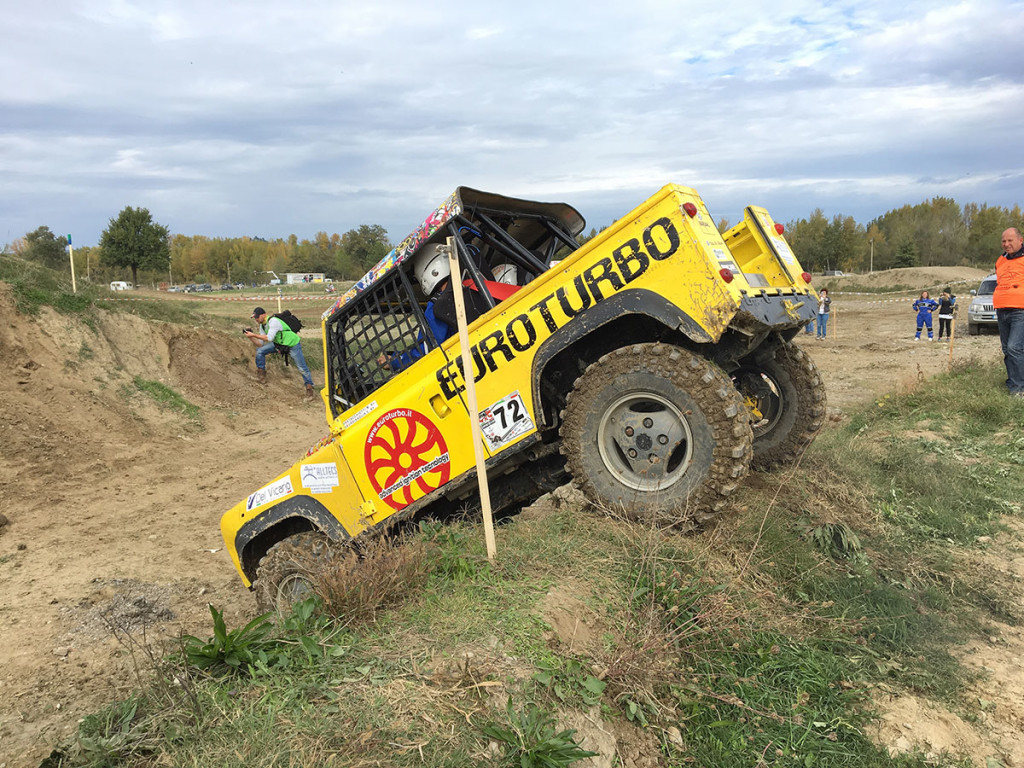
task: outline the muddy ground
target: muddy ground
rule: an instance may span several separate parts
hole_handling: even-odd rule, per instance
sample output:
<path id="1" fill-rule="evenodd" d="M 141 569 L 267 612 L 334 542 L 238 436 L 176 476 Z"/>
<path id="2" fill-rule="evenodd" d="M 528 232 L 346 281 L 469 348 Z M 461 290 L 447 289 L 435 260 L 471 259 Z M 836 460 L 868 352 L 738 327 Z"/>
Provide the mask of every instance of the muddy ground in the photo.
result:
<path id="1" fill-rule="evenodd" d="M 272 366 L 268 388 L 253 384 L 252 344 L 204 329 L 148 323 L 130 314 L 105 313 L 94 329 L 45 309 L 37 320 L 16 315 L 7 286 L 0 285 L 0 446 L 0 565 L 0 768 L 35 765 L 88 714 L 133 686 L 132 663 L 116 635 L 125 629 L 173 639 L 182 632 L 209 635 L 209 601 L 223 609 L 230 627 L 255 613 L 252 597 L 242 586 L 223 547 L 217 520 L 226 509 L 285 468 L 327 432 L 322 404 L 301 402 L 301 382 L 293 370 Z M 950 363 L 948 345 L 913 341 L 913 316 L 908 301 L 835 293 L 831 338 L 798 337 L 825 375 L 834 424 L 845 410 L 939 372 Z M 966 663 L 993 671 L 971 696 L 987 702 L 975 724 L 907 696 L 892 695 L 877 738 L 894 749 L 959 750 L 971 755 L 980 767 L 991 754 L 1024 766 L 1024 638 L 1019 627 L 999 627 L 988 643 L 976 643 L 962 650 Z M 988 567 L 999 569 L 1024 597 L 1024 531 L 1019 526 L 978 553 Z M 944 268 L 880 273 L 855 281 L 935 287 L 960 280 L 979 281 L 983 270 Z M 164 383 L 201 408 L 201 425 L 187 415 L 160 409 L 135 385 L 135 378 Z M 998 359 L 997 337 L 958 337 L 952 356 Z M 249 304 L 239 304 L 239 322 L 244 322 Z"/>

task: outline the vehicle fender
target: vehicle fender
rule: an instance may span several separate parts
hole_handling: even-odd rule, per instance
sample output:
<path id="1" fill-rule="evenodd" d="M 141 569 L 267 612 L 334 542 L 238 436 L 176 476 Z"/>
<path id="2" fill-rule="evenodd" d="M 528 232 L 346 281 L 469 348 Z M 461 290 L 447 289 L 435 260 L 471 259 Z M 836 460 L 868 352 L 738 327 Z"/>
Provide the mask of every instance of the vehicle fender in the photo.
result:
<path id="1" fill-rule="evenodd" d="M 319 500 L 307 495 L 296 495 L 279 502 L 241 526 L 235 536 L 235 547 L 246 578 L 252 583 L 260 559 L 272 545 L 292 534 L 309 530 L 319 530 L 336 542 L 347 542 L 352 538 L 339 521 Z"/>
<path id="2" fill-rule="evenodd" d="M 532 377 L 533 403 L 541 403 L 541 373 L 558 354 L 608 324 L 629 315 L 644 316 L 671 330 L 680 332 L 696 344 L 707 344 L 713 341 L 712 337 L 690 316 L 673 303 L 657 293 L 646 289 L 632 289 L 608 298 L 577 315 L 573 321 L 560 328 L 541 344 L 534 358 Z"/>

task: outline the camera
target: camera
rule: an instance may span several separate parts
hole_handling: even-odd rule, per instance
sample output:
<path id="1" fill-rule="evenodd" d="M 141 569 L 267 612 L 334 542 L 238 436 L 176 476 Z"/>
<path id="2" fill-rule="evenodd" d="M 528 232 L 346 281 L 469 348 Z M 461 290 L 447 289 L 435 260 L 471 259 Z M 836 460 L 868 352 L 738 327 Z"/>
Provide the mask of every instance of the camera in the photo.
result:
<path id="1" fill-rule="evenodd" d="M 253 329 L 246 327 L 241 329 L 243 330 L 242 331 L 243 335 L 247 333 L 253 333 Z"/>

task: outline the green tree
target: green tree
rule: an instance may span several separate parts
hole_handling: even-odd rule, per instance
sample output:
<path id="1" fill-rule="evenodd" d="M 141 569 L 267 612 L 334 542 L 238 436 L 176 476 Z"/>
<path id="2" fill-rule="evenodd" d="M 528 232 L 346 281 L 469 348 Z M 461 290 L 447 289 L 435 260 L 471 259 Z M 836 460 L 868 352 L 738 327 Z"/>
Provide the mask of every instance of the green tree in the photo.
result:
<path id="1" fill-rule="evenodd" d="M 154 222 L 148 209 L 142 208 L 134 209 L 130 206 L 123 209 L 116 219 L 111 219 L 108 226 L 101 235 L 99 244 L 104 262 L 115 267 L 130 267 L 132 271 L 132 282 L 138 284 L 138 268 L 166 271 L 170 262 L 170 251 L 168 241 L 169 233 L 167 227 Z"/>
<path id="2" fill-rule="evenodd" d="M 347 261 L 356 271 L 353 276 L 359 276 L 382 259 L 392 248 L 385 228 L 379 225 L 367 225 L 363 224 L 357 229 L 350 230 L 341 236 L 341 250 L 346 258 L 342 262 Z"/>
<path id="3" fill-rule="evenodd" d="M 980 206 L 972 203 L 965 206 L 965 217 L 968 222 L 968 235 L 966 247 L 967 259 L 969 263 L 989 269 L 994 263 L 1000 252 L 1001 234 L 1005 229 L 1014 226 L 1009 212 L 1001 207 L 990 207 L 984 204 Z"/>
<path id="4" fill-rule="evenodd" d="M 789 223 L 785 227 L 791 247 L 805 269 L 812 272 L 824 269 L 827 257 L 826 250 L 826 235 L 829 225 L 822 210 L 819 208 L 814 210 L 809 218 Z"/>
<path id="5" fill-rule="evenodd" d="M 25 235 L 25 246 L 22 254 L 25 258 L 42 264 L 52 269 L 60 269 L 70 266 L 67 258 L 65 242 L 63 238 L 58 239 L 47 226 L 41 226 L 34 231 Z"/>
<path id="6" fill-rule="evenodd" d="M 917 247 L 913 241 L 905 240 L 896 246 L 895 257 L 893 266 L 898 268 L 918 266 L 919 262 Z"/>

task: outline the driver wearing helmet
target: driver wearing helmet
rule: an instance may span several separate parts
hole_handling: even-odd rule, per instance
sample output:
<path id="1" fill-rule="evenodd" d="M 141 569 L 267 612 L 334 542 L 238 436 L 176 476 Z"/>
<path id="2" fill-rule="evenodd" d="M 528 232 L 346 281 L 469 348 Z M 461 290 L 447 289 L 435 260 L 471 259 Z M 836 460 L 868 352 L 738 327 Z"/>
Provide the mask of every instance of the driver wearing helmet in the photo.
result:
<path id="1" fill-rule="evenodd" d="M 450 287 L 450 269 L 448 257 L 438 244 L 430 244 L 422 248 L 414 258 L 414 276 L 428 300 L 424 315 L 437 343 L 441 343 L 453 334 L 456 326 L 454 306 L 454 293 Z M 485 285 L 495 300 L 503 301 L 519 289 L 517 268 L 511 264 L 501 264 L 493 269 L 494 281 L 485 280 Z M 401 353 L 380 354 L 377 360 L 379 365 L 394 372 L 402 371 L 425 354 L 429 348 L 421 331 L 414 346 Z M 471 322 L 486 310 L 486 306 L 480 299 L 479 294 L 467 293 L 467 321 Z M 467 280 L 464 284 L 471 292 L 477 290 L 475 284 Z"/>
<path id="2" fill-rule="evenodd" d="M 414 258 L 414 275 L 424 293 L 428 298 L 424 315 L 437 343 L 444 341 L 452 334 L 453 330 L 448 324 L 436 317 L 435 312 L 436 301 L 448 286 L 450 271 L 447 255 L 441 250 L 439 245 L 432 244 L 424 247 Z M 389 355 L 382 353 L 378 356 L 377 363 L 386 369 L 397 372 L 409 366 L 429 351 L 422 330 L 415 345 L 403 352 Z"/>

